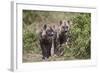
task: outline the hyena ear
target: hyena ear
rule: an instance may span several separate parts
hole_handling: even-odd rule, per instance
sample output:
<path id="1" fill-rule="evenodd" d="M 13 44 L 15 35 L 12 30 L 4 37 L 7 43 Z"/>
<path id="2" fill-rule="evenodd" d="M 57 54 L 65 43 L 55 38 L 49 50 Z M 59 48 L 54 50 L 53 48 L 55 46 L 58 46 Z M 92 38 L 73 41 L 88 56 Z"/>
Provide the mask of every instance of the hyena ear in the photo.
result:
<path id="1" fill-rule="evenodd" d="M 60 26 L 62 24 L 62 20 L 60 20 L 59 24 L 60 22 Z"/>
<path id="2" fill-rule="evenodd" d="M 47 27 L 46 23 L 44 26 L 43 24 L 43 29 L 46 29 Z"/>
<path id="3" fill-rule="evenodd" d="M 69 23 L 67 24 L 70 24 L 70 20 L 66 21 Z"/>
<path id="4" fill-rule="evenodd" d="M 67 21 L 69 25 L 72 25 L 74 23 L 70 20 Z"/>

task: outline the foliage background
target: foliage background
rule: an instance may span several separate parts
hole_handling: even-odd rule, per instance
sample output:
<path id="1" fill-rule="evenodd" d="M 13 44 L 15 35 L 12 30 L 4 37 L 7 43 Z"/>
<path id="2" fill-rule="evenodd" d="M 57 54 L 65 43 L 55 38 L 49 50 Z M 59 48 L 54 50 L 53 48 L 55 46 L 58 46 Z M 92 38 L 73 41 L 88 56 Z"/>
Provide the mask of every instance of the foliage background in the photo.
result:
<path id="1" fill-rule="evenodd" d="M 70 39 L 68 43 L 68 45 L 65 45 L 61 48 L 64 48 L 64 55 L 62 56 L 52 57 L 48 60 L 50 61 L 61 60 L 68 60 L 85 59 L 90 59 L 91 57 L 91 14 L 89 13 L 69 12 L 63 12 L 47 11 L 37 11 L 27 10 L 23 10 L 23 62 L 27 62 L 42 61 L 41 57 L 42 57 L 41 53 L 41 49 L 40 47 L 38 37 L 39 39 L 38 33 L 43 25 L 46 24 L 52 25 L 54 24 L 58 24 L 60 20 L 70 20 L 71 22 L 70 29 L 69 33 Z"/>

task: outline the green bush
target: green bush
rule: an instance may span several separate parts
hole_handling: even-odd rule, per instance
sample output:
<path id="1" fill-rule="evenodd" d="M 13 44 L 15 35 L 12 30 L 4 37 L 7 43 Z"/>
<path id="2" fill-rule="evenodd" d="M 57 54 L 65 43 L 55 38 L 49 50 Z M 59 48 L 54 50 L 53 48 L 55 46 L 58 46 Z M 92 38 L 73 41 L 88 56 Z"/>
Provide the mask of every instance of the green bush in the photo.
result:
<path id="1" fill-rule="evenodd" d="M 89 13 L 80 13 L 80 14 L 72 19 L 73 23 L 73 24 L 70 30 L 71 32 L 71 39 L 72 37 L 71 45 L 72 43 L 71 48 L 75 48 L 73 51 L 75 57 L 78 58 L 90 58 L 90 52 L 91 46 L 90 48 L 91 44 L 90 45 L 91 41 L 91 27 L 90 29 L 91 25 L 90 27 L 91 23 L 91 14 Z"/>
<path id="2" fill-rule="evenodd" d="M 27 31 L 23 33 L 23 50 L 24 50 L 28 52 L 32 51 L 37 52 L 40 50 L 38 39 L 38 35 L 34 32 Z"/>

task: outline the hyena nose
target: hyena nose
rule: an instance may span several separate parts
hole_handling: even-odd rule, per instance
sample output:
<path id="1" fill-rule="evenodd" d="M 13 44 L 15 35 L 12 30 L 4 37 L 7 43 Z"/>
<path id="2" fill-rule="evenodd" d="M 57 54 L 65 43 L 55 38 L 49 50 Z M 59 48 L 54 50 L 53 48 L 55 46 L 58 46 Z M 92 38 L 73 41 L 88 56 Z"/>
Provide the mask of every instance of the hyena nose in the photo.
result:
<path id="1" fill-rule="evenodd" d="M 53 35 L 54 35 L 54 32 L 50 33 Z"/>
<path id="2" fill-rule="evenodd" d="M 53 36 L 55 34 L 52 32 L 48 35 Z"/>
<path id="3" fill-rule="evenodd" d="M 67 29 L 65 29 L 65 32 L 67 32 Z"/>

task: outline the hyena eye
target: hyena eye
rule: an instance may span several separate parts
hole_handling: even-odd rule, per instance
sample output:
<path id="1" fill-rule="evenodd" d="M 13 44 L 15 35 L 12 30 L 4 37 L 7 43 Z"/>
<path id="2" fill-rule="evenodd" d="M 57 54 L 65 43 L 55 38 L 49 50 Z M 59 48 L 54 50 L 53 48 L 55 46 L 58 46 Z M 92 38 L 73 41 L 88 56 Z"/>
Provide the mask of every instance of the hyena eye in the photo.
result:
<path id="1" fill-rule="evenodd" d="M 65 28 L 65 26 L 61 27 L 64 28 Z"/>
<path id="2" fill-rule="evenodd" d="M 68 28 L 68 26 L 65 27 Z"/>

